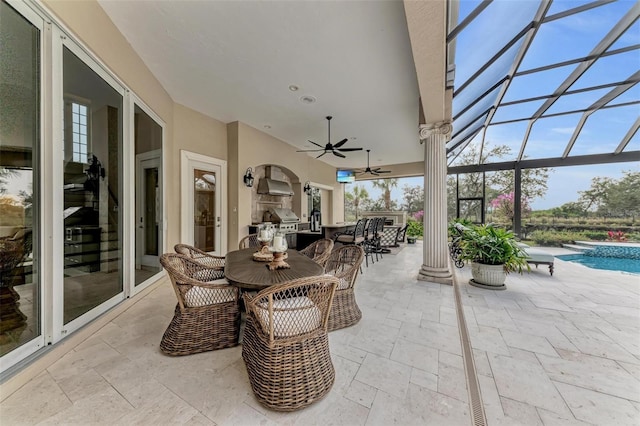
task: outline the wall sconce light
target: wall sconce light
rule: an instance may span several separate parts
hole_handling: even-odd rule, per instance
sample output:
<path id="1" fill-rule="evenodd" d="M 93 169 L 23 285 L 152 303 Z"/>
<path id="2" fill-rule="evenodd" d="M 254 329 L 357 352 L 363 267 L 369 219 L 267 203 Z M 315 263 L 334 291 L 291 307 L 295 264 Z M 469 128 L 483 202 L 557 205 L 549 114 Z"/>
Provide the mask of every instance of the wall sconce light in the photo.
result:
<path id="1" fill-rule="evenodd" d="M 251 167 L 249 167 L 246 171 L 244 177 L 243 176 L 244 184 L 248 187 L 252 187 L 254 183 L 253 171 Z"/>
<path id="2" fill-rule="evenodd" d="M 312 189 L 309 182 L 307 181 L 304 185 L 303 191 L 304 189 L 305 194 L 307 194 L 311 193 Z"/>

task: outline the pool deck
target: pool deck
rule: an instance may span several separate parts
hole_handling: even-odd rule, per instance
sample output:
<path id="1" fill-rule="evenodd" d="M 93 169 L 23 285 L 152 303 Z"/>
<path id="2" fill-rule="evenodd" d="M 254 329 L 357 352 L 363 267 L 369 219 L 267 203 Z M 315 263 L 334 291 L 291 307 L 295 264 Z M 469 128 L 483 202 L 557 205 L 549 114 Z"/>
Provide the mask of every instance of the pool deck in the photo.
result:
<path id="1" fill-rule="evenodd" d="M 2 423 L 9 425 L 52 424 L 85 424 L 302 425 L 325 424 L 358 425 L 640 425 L 640 279 L 630 274 L 592 269 L 558 259 L 553 277 L 542 267 L 529 273 L 508 275 L 505 291 L 484 290 L 469 285 L 470 267 L 455 270 L 455 286 L 418 281 L 416 276 L 424 257 L 420 241 L 367 267 L 357 281 L 356 296 L 364 316 L 357 325 L 330 333 L 330 345 L 337 381 L 326 398 L 306 409 L 290 413 L 277 413 L 261 407 L 252 394 L 239 347 L 183 357 L 167 357 L 157 347 L 174 310 L 176 296 L 165 278 L 143 296 L 127 302 L 99 328 L 47 362 L 41 370 L 22 373 L 23 384 L 10 394 L 3 384 Z M 475 422 L 471 392 L 474 383 L 479 384 L 481 422 Z M 543 248 L 554 255 L 572 253 L 562 248 Z M 464 355 L 470 344 L 469 359 Z"/>

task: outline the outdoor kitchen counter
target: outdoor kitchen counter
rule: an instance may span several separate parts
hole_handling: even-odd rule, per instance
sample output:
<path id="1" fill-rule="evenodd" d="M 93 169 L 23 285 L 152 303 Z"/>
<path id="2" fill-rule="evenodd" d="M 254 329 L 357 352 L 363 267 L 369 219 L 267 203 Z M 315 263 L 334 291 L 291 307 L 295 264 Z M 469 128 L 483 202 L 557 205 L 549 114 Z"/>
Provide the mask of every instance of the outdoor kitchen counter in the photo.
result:
<path id="1" fill-rule="evenodd" d="M 357 223 L 349 222 L 344 223 L 325 225 L 321 225 L 323 238 L 333 239 L 337 233 L 340 233 L 354 229 Z"/>

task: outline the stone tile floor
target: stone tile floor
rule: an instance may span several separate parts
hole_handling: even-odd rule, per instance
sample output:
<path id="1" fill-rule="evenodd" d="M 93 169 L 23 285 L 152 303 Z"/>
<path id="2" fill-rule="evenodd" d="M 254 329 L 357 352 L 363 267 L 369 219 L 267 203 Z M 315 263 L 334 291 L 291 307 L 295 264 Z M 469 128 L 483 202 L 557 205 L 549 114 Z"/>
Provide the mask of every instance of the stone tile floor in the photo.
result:
<path id="1" fill-rule="evenodd" d="M 453 287 L 415 280 L 422 260 L 422 245 L 417 243 L 366 268 L 357 283 L 357 298 L 364 317 L 356 326 L 330 333 L 330 345 L 336 372 L 336 382 L 329 396 L 308 408 L 292 413 L 278 413 L 265 409 L 254 399 L 242 359 L 240 347 L 177 358 L 165 356 L 158 349 L 159 341 L 174 312 L 175 296 L 167 280 L 162 280 L 154 289 L 85 341 L 75 347 L 0 404 L 0 422 L 4 425 L 60 424 L 249 425 L 259 424 L 424 425 L 472 425 Z M 637 276 L 597 270 L 558 260 L 553 278 L 544 267 L 525 275 L 509 275 L 506 291 L 483 290 L 467 285 L 470 273 L 466 268 L 456 271 L 488 425 L 640 424 L 640 280 Z"/>

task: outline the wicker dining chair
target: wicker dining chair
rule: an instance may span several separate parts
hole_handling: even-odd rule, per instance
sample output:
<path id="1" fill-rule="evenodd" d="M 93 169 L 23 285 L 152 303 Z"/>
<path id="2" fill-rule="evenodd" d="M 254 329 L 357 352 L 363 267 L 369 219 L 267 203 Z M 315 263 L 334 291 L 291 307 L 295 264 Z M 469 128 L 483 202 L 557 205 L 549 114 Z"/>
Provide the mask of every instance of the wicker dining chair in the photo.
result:
<path id="1" fill-rule="evenodd" d="M 258 239 L 258 235 L 257 233 L 255 234 L 250 234 L 241 239 L 239 243 L 239 249 L 243 249 L 255 247 L 261 247 L 261 243 Z"/>
<path id="2" fill-rule="evenodd" d="M 312 243 L 299 252 L 310 258 L 324 267 L 334 247 L 334 243 L 332 239 L 323 238 Z"/>
<path id="3" fill-rule="evenodd" d="M 332 275 L 339 279 L 339 283 L 336 290 L 329 319 L 328 330 L 331 331 L 356 324 L 361 319 L 362 314 L 356 302 L 354 288 L 360 267 L 363 261 L 364 255 L 364 251 L 360 246 L 346 245 L 333 251 L 325 266 L 326 274 Z"/>
<path id="4" fill-rule="evenodd" d="M 220 272 L 220 276 L 217 278 L 224 278 L 225 257 L 213 255 L 199 249 L 193 246 L 185 244 L 176 244 L 174 247 L 175 252 L 186 256 L 209 267 L 219 268 Z"/>
<path id="5" fill-rule="evenodd" d="M 296 279 L 266 288 L 253 297 L 245 292 L 244 297 L 247 314 L 243 338 L 242 355 L 253 391 L 258 401 L 266 407 L 280 411 L 293 411 L 307 406 L 320 399 L 330 391 L 335 379 L 335 370 L 331 360 L 327 330 L 328 318 L 334 293 L 338 283 L 337 278 L 324 275 Z"/>
<path id="6" fill-rule="evenodd" d="M 238 344 L 240 326 L 239 289 L 232 286 L 224 279 L 219 279 L 219 268 L 206 266 L 181 254 L 166 253 L 160 257 L 160 261 L 169 276 L 178 300 L 173 318 L 165 332 L 160 344 L 161 351 L 169 355 L 185 355 L 231 347 Z"/>

